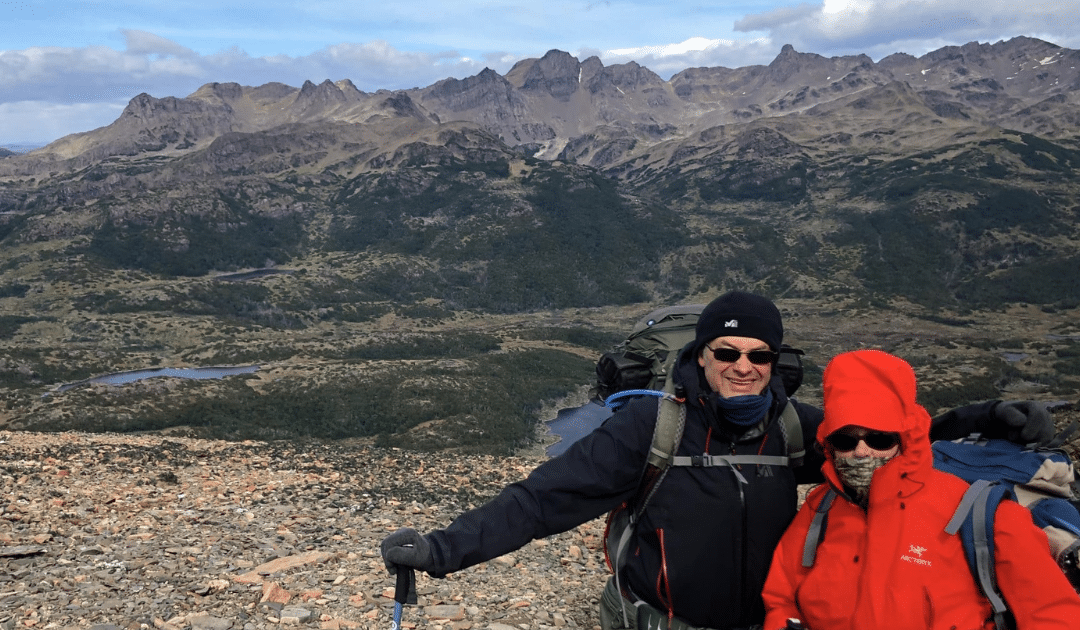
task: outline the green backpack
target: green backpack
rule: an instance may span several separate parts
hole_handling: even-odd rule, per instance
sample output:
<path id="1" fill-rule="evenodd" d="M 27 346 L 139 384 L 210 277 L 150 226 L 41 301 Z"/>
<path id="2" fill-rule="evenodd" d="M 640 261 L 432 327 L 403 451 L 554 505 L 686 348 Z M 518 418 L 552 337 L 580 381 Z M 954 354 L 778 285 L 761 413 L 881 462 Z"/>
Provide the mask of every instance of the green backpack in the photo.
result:
<path id="1" fill-rule="evenodd" d="M 697 321 L 705 305 L 694 304 L 665 307 L 652 311 L 634 325 L 627 339 L 601 356 L 596 365 L 596 390 L 599 397 L 605 400 L 615 393 L 639 389 L 662 390 L 668 374 L 669 364 L 683 347 L 694 340 Z"/>
<path id="2" fill-rule="evenodd" d="M 602 354 L 596 365 L 596 394 L 602 401 L 617 393 L 641 389 L 658 391 L 663 389 L 669 372 L 680 350 L 695 339 L 696 325 L 705 304 L 691 304 L 663 307 L 652 311 L 635 323 L 628 337 L 610 351 Z M 804 353 L 785 344 L 781 348 L 776 370 L 782 377 L 787 395 L 792 396 L 801 384 L 803 376 L 801 357 Z"/>

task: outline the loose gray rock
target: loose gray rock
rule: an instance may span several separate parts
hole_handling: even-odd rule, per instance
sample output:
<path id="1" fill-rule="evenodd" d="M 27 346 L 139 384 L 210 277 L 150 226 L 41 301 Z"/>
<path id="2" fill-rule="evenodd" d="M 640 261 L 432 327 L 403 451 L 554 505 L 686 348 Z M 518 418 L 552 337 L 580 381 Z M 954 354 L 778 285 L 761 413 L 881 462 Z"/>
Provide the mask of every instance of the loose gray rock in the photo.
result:
<path id="1" fill-rule="evenodd" d="M 386 573 L 377 547 L 384 536 L 404 525 L 426 531 L 447 525 L 457 514 L 494 496 L 503 486 L 523 478 L 545 458 L 542 452 L 503 458 L 403 452 L 354 443 L 225 442 L 146 435 L 0 432 L 0 610 L 0 628 L 96 628 L 103 630 L 280 630 L 284 626 L 346 630 L 389 628 L 392 620 L 394 579 Z M 558 627 L 592 629 L 598 626 L 597 599 L 607 575 L 602 553 L 603 520 L 597 520 L 555 537 L 534 542 L 505 558 L 438 579 L 418 573 L 418 605 L 403 610 L 404 627 L 417 630 L 551 630 Z"/>

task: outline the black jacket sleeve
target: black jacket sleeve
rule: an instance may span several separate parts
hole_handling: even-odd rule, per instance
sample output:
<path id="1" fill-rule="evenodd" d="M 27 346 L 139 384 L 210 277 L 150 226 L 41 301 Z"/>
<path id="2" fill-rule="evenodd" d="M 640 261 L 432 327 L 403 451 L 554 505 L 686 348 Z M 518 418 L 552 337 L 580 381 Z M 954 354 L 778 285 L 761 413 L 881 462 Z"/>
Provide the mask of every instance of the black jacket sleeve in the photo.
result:
<path id="1" fill-rule="evenodd" d="M 438 577 L 491 559 L 518 549 L 533 540 L 563 532 L 608 512 L 632 496 L 637 488 L 656 421 L 656 399 L 643 399 L 629 404 L 588 435 L 582 438 L 560 455 L 538 466 L 525 480 L 509 485 L 490 501 L 459 516 L 447 528 L 427 534 L 438 569 L 430 573 Z"/>
<path id="2" fill-rule="evenodd" d="M 973 433 L 982 433 L 989 437 L 1004 437 L 1004 432 L 1008 427 L 1001 428 L 1000 435 L 993 414 L 993 410 L 1000 401 L 992 400 L 956 408 L 932 418 L 930 436 L 931 440 L 952 440 L 966 437 Z"/>
<path id="3" fill-rule="evenodd" d="M 1000 423 L 994 420 L 993 410 L 999 401 L 993 400 L 956 408 L 933 418 L 930 436 L 932 440 L 950 440 L 962 438 L 976 432 L 984 434 L 988 437 L 1004 437 L 1004 432 L 1009 427 L 999 427 Z M 823 413 L 821 409 L 805 404 L 795 402 L 803 428 L 806 453 L 803 465 L 795 470 L 796 481 L 801 484 L 824 482 L 820 469 L 824 461 L 824 455 L 816 443 L 816 430 L 823 418 Z"/>

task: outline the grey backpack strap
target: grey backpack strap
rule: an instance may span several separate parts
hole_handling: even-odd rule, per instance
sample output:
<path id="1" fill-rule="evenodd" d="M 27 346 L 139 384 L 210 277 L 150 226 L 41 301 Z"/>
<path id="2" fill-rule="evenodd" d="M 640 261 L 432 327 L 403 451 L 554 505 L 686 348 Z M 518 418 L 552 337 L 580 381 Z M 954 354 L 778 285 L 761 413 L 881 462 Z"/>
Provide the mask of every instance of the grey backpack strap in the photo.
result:
<path id="1" fill-rule="evenodd" d="M 1008 627 L 1006 619 L 1007 606 L 996 586 L 996 570 L 989 543 L 993 533 L 987 529 L 987 515 L 989 494 L 995 483 L 984 479 L 974 481 L 964 494 L 954 514 L 946 526 L 945 532 L 953 536 L 959 531 L 966 519 L 971 518 L 975 561 L 974 576 L 984 594 L 991 604 L 996 627 L 1003 630 Z"/>
<path id="2" fill-rule="evenodd" d="M 816 551 L 824 536 L 827 525 L 827 515 L 832 503 L 838 494 L 833 488 L 829 487 L 818 506 L 808 529 L 804 545 L 802 560 L 802 566 L 806 568 L 812 567 L 816 559 Z"/>
<path id="3" fill-rule="evenodd" d="M 673 394 L 666 393 L 658 402 L 657 422 L 648 458 L 648 464 L 665 470 L 669 465 L 681 439 L 685 424 L 686 411 L 684 405 L 676 400 Z"/>
<path id="4" fill-rule="evenodd" d="M 625 599 L 622 595 L 622 588 L 619 563 L 627 549 L 634 530 L 633 520 L 628 523 L 620 536 L 616 547 L 615 560 L 613 568 L 614 579 L 622 610 L 623 623 L 625 628 L 631 628 Z"/>
<path id="5" fill-rule="evenodd" d="M 680 442 L 685 428 L 686 412 L 684 401 L 675 396 L 674 378 L 668 378 L 665 382 L 663 396 L 659 399 L 656 423 L 647 459 L 647 464 L 643 473 L 643 481 L 650 468 L 654 468 L 658 471 L 651 479 L 640 484 L 637 496 L 632 500 L 625 527 L 618 537 L 612 562 L 615 582 L 622 604 L 623 623 L 629 628 L 629 618 L 625 598 L 621 597 L 622 590 L 621 577 L 621 562 L 628 549 L 635 530 L 638 519 L 665 476 Z"/>
<path id="6" fill-rule="evenodd" d="M 647 460 L 648 464 L 662 470 L 666 470 L 680 443 L 685 426 L 686 411 L 683 399 L 676 398 L 674 378 L 668 378 L 664 385 L 664 396 L 659 399 L 657 419 L 652 442 Z"/>
<path id="7" fill-rule="evenodd" d="M 976 501 L 982 500 L 983 505 L 983 512 L 985 515 L 985 503 L 988 496 L 990 486 L 994 483 L 984 479 L 979 479 L 972 483 L 965 492 L 953 515 L 945 528 L 945 532 L 950 535 L 955 535 L 959 530 L 968 516 L 973 510 Z"/>
<path id="8" fill-rule="evenodd" d="M 781 426 L 787 446 L 787 451 L 789 460 L 788 465 L 795 467 L 801 465 L 805 455 L 805 447 L 802 426 L 796 410 L 792 403 L 789 399 L 781 414 Z"/>

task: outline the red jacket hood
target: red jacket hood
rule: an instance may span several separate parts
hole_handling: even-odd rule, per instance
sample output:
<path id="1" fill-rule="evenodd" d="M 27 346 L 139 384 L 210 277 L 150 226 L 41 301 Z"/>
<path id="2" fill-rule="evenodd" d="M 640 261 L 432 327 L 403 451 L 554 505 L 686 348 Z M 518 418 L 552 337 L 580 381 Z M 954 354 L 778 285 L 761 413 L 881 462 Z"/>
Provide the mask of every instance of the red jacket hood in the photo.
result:
<path id="1" fill-rule="evenodd" d="M 897 482 L 901 479 L 919 480 L 923 475 L 918 471 L 931 468 L 933 463 L 929 437 L 931 422 L 928 412 L 916 402 L 916 379 L 912 367 L 902 359 L 879 350 L 859 350 L 838 355 L 832 359 L 825 369 L 823 380 L 824 418 L 817 431 L 817 441 L 824 446 L 826 435 L 851 424 L 874 430 L 899 433 L 901 437 L 901 452 L 883 468 Z M 826 448 L 826 462 L 823 467 L 823 474 L 838 488 L 842 487 L 835 472 L 832 453 Z"/>

